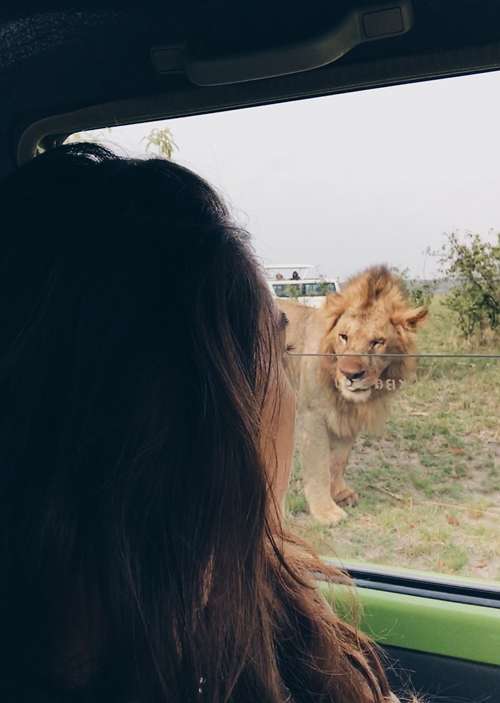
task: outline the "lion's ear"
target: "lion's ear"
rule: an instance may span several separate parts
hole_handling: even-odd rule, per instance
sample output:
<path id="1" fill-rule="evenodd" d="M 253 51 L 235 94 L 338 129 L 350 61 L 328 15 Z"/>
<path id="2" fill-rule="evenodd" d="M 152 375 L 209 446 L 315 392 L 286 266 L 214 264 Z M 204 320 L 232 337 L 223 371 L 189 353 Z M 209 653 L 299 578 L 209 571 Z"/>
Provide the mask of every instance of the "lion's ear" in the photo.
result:
<path id="1" fill-rule="evenodd" d="M 392 321 L 395 326 L 400 325 L 406 329 L 412 331 L 414 331 L 424 322 L 428 315 L 428 310 L 424 305 L 419 307 L 401 312 L 392 317 Z"/>
<path id="2" fill-rule="evenodd" d="M 331 293 L 326 296 L 324 307 L 325 315 L 328 321 L 328 331 L 332 330 L 340 317 L 344 312 L 346 308 L 346 302 L 343 296 L 339 293 Z"/>

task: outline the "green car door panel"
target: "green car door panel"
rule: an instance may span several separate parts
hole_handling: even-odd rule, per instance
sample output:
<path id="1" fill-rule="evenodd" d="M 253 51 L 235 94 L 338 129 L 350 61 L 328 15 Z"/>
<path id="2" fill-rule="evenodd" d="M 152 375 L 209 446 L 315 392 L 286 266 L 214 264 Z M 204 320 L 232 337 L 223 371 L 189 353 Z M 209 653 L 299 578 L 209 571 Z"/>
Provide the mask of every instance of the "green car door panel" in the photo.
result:
<path id="1" fill-rule="evenodd" d="M 337 611 L 346 617 L 351 618 L 357 600 L 359 604 L 359 625 L 382 646 L 391 646 L 500 667 L 500 609 L 460 603 L 359 587 L 355 592 L 346 586 L 321 584 L 320 588 L 327 599 Z"/>
<path id="2" fill-rule="evenodd" d="M 431 595 L 425 597 L 362 586 L 358 583 L 357 587 L 320 583 L 320 589 L 329 603 L 345 619 L 355 622 L 380 645 L 386 660 L 386 667 L 391 687 L 403 701 L 409 691 L 418 692 L 427 703 L 496 703 L 500 702 L 500 611 L 498 601 L 483 599 L 496 605 L 489 607 L 440 599 Z"/>

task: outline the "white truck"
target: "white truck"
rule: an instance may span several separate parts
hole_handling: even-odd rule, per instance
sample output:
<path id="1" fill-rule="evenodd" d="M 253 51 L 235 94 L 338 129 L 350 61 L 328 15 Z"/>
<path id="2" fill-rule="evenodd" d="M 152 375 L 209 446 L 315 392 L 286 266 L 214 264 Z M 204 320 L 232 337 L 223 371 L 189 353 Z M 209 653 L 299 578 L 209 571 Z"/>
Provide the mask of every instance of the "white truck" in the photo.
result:
<path id="1" fill-rule="evenodd" d="M 340 288 L 338 280 L 334 278 L 329 278 L 319 275 L 314 265 L 270 265 L 265 267 L 267 281 L 274 295 L 278 298 L 296 299 L 299 303 L 313 307 L 321 307 L 328 293 L 338 292 Z"/>

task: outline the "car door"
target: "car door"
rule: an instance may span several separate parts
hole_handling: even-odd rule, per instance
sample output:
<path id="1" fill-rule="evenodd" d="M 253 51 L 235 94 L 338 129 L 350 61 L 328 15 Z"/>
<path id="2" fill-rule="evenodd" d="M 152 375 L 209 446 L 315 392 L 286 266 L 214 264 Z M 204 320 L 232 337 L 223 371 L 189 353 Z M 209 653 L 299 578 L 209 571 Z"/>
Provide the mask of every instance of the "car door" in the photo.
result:
<path id="1" fill-rule="evenodd" d="M 427 574 L 417 574 L 409 570 L 392 570 L 366 565 L 351 566 L 350 571 L 356 584 L 362 611 L 361 627 L 377 640 L 385 652 L 389 677 L 395 691 L 403 696 L 410 690 L 423 694 L 431 701 L 497 701 L 500 689 L 499 638 L 500 634 L 499 589 L 496 583 L 479 588 L 474 580 L 441 578 Z M 350 595 L 345 588 L 324 585 L 325 593 L 330 602 L 348 616 L 352 616 Z"/>

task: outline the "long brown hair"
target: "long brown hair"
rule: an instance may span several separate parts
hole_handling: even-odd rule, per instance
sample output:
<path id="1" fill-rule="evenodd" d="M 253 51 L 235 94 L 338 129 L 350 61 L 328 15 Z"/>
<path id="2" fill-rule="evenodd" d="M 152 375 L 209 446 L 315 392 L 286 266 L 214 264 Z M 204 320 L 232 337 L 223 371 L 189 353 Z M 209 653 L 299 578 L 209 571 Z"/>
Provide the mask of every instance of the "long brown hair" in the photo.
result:
<path id="1" fill-rule="evenodd" d="M 21 692 L 47 692 L 47 700 L 138 701 L 152 703 L 198 701 L 246 703 L 383 703 L 390 691 L 375 648 L 367 638 L 337 617 L 318 594 L 314 575 L 337 579 L 341 577 L 281 529 L 275 517 L 260 445 L 263 389 L 278 355 L 275 307 L 262 278 L 246 234 L 234 226 L 223 203 L 202 179 L 173 162 L 122 159 L 98 146 L 76 144 L 44 154 L 6 178 L 0 190 L 3 232 L 0 257 L 0 558 L 3 569 L 0 591 L 2 701 Z"/>

